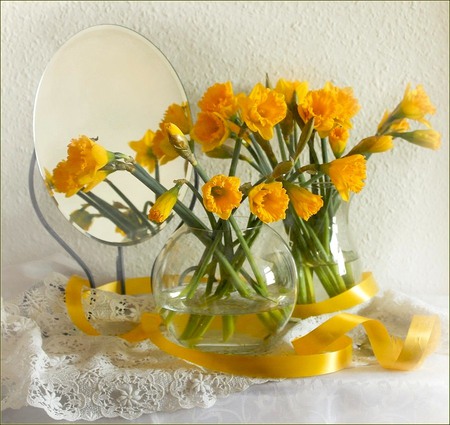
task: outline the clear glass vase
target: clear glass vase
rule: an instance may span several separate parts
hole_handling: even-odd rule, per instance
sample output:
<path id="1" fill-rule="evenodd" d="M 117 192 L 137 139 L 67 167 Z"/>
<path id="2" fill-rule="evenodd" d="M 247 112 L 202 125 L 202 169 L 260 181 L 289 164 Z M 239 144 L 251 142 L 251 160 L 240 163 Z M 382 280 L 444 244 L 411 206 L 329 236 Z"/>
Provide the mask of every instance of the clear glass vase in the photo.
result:
<path id="1" fill-rule="evenodd" d="M 284 223 L 289 239 L 290 248 L 296 263 L 298 276 L 298 285 L 297 304 L 307 304 L 317 302 L 337 295 L 344 292 L 360 282 L 362 277 L 362 264 L 352 235 L 349 217 L 350 201 L 343 200 L 332 183 L 315 183 L 311 188 L 312 192 L 322 196 L 324 204 L 317 214 L 312 216 L 306 221 L 294 216 L 289 212 Z"/>
<path id="2" fill-rule="evenodd" d="M 296 304 L 297 278 L 295 263 L 287 245 L 281 236 L 269 226 L 258 222 L 252 227 L 242 226 L 232 218 L 227 221 L 220 221 L 218 230 L 192 228 L 185 224 L 173 234 L 156 259 L 152 273 L 152 288 L 156 304 L 170 336 L 182 345 L 209 351 L 229 353 L 252 353 L 269 347 L 273 337 L 281 331 L 289 320 Z"/>

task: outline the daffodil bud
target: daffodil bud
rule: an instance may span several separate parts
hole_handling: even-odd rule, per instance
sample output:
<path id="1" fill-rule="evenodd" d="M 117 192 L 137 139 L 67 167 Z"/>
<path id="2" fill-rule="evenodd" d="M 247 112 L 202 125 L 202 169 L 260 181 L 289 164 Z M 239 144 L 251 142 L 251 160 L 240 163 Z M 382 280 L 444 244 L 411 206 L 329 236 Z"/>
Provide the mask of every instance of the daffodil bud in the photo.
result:
<path id="1" fill-rule="evenodd" d="M 173 208 L 177 201 L 180 188 L 183 185 L 178 183 L 176 185 L 166 192 L 159 196 L 150 210 L 148 217 L 151 221 L 158 223 L 162 223 L 168 218 L 171 213 Z"/>
<path id="2" fill-rule="evenodd" d="M 197 161 L 193 153 L 190 148 L 189 143 L 186 137 L 179 128 L 175 125 L 171 123 L 166 123 L 165 126 L 168 135 L 169 141 L 173 147 L 180 156 L 188 161 L 193 165 L 197 165 Z"/>
<path id="3" fill-rule="evenodd" d="M 441 134 L 433 129 L 427 130 L 418 130 L 410 132 L 395 133 L 394 132 L 392 136 L 402 138 L 409 142 L 417 145 L 423 147 L 435 150 L 439 149 L 441 145 Z"/>
<path id="4" fill-rule="evenodd" d="M 272 178 L 275 179 L 279 178 L 288 173 L 292 170 L 293 166 L 293 162 L 291 160 L 287 160 L 279 163 L 276 165 L 272 173 Z"/>
<path id="5" fill-rule="evenodd" d="M 351 150 L 346 156 L 357 154 L 365 155 L 369 154 L 385 152 L 393 148 L 392 136 L 372 136 L 362 140 L 355 146 Z"/>

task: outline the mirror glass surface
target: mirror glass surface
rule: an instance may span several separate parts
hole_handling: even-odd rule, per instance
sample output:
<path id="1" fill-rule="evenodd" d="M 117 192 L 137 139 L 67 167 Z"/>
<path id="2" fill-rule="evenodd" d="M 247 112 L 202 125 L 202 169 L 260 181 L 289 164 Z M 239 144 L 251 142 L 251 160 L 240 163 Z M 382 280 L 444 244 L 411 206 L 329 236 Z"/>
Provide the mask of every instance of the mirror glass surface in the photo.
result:
<path id="1" fill-rule="evenodd" d="M 46 170 L 51 173 L 58 163 L 67 158 L 67 144 L 82 135 L 98 139 L 97 143 L 112 152 L 119 152 L 135 157 L 136 152 L 127 143 L 142 139 L 148 129 L 156 131 L 169 105 L 188 101 L 178 76 L 165 56 L 149 41 L 134 31 L 115 25 L 100 25 L 82 31 L 71 38 L 57 51 L 45 70 L 39 85 L 35 103 L 34 118 L 34 139 L 37 161 L 42 178 L 46 179 Z M 158 232 L 162 226 L 139 220 L 120 193 L 140 212 L 148 211 L 149 201 L 154 202 L 156 195 L 127 171 L 118 171 L 109 175 L 108 179 L 113 185 L 103 182 L 96 186 L 90 193 L 108 204 L 120 214 L 131 217 L 136 226 L 125 234 L 116 224 L 86 202 L 82 192 L 69 197 L 64 194 L 50 191 L 60 211 L 80 231 L 102 242 L 115 245 L 131 245 L 147 239 Z M 167 188 L 173 187 L 173 179 L 190 178 L 192 168 L 181 157 L 160 166 L 160 182 Z M 179 200 L 183 198 L 186 192 L 180 192 Z"/>

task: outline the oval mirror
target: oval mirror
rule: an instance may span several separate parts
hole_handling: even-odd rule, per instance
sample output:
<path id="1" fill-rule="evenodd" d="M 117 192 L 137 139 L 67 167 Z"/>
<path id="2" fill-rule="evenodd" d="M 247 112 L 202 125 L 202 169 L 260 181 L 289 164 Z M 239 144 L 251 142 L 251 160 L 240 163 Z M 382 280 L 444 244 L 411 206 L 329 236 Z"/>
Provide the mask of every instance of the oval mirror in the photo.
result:
<path id="1" fill-rule="evenodd" d="M 119 152 L 134 157 L 137 152 L 130 147 L 129 142 L 142 140 L 148 129 L 156 132 L 168 107 L 173 104 L 184 105 L 188 108 L 187 98 L 179 78 L 165 56 L 149 41 L 134 31 L 115 25 L 100 25 L 83 30 L 70 39 L 57 51 L 44 72 L 37 91 L 34 113 L 34 141 L 38 167 L 43 178 L 54 170 L 57 164 L 67 158 L 67 147 L 71 140 L 86 135 L 111 152 Z M 129 173 L 122 171 L 111 174 L 87 194 L 81 191 L 70 197 L 50 190 L 60 211 L 80 231 L 104 243 L 116 245 L 131 245 L 147 239 L 158 232 L 162 226 L 145 219 L 149 206 L 155 199 L 154 193 Z M 174 179 L 189 178 L 192 171 L 191 165 L 179 157 L 157 168 L 156 176 L 166 188 L 172 187 Z M 127 224 L 120 227 L 121 219 L 127 220 Z M 100 211 L 98 207 L 99 203 L 107 208 Z M 180 199 L 185 195 L 180 191 Z"/>

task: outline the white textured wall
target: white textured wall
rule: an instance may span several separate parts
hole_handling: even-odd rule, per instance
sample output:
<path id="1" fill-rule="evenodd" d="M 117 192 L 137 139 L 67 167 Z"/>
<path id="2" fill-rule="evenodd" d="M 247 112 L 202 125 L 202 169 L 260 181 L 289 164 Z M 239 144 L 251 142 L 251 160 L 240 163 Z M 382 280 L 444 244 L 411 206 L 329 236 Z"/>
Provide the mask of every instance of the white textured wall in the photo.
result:
<path id="1" fill-rule="evenodd" d="M 401 99 L 406 83 L 423 84 L 439 112 L 432 118 L 433 126 L 443 134 L 443 147 L 438 153 L 398 142 L 393 152 L 370 158 L 366 188 L 352 202 L 352 220 L 366 270 L 372 270 L 382 288 L 394 288 L 418 295 L 430 291 L 436 294 L 448 293 L 448 163 L 449 75 L 448 2 L 204 2 L 93 2 L 46 2 L 1 2 L 1 56 L 2 82 L 1 101 L 2 267 L 40 258 L 63 251 L 41 226 L 30 203 L 27 182 L 28 169 L 33 149 L 33 105 L 38 83 L 48 61 L 65 41 L 79 31 L 93 25 L 107 23 L 124 25 L 141 33 L 162 50 L 178 72 L 192 105 L 196 104 L 205 89 L 215 82 L 231 80 L 237 90 L 248 90 L 268 72 L 274 82 L 279 78 L 308 80 L 312 88 L 320 88 L 328 79 L 340 86 L 351 85 L 363 108 L 354 121 L 354 140 L 372 134 L 384 110 L 392 107 Z M 114 276 L 115 248 L 101 246 L 72 228 L 55 208 L 40 184 L 37 188 L 39 201 L 51 223 L 74 247 L 93 270 L 98 280 L 103 283 Z M 125 250 L 129 274 L 139 274 L 149 267 L 171 230 L 170 225 L 153 240 Z"/>

